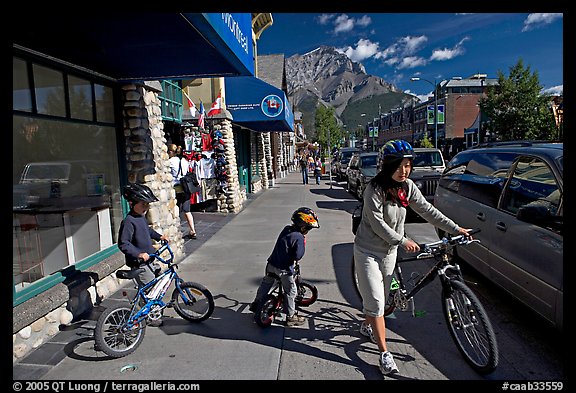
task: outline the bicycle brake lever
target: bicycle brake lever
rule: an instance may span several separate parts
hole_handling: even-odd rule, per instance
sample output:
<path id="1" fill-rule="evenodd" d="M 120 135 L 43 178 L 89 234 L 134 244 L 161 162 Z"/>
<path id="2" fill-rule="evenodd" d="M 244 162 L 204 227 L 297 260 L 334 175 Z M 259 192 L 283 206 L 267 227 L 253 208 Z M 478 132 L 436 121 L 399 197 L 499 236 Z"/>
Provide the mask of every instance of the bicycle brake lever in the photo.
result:
<path id="1" fill-rule="evenodd" d="M 431 257 L 433 254 L 430 252 L 422 252 L 416 256 L 416 259 L 423 259 Z"/>

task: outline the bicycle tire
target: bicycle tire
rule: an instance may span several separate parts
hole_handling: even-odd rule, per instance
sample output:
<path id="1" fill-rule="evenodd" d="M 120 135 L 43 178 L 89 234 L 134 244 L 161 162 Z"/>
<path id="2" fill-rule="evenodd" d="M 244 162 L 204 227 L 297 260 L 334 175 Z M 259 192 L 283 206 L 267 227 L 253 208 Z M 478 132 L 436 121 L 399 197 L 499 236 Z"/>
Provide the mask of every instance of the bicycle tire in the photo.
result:
<path id="1" fill-rule="evenodd" d="M 451 335 L 458 349 L 470 366 L 480 374 L 484 375 L 493 372 L 499 364 L 499 353 L 495 334 L 488 316 L 480 301 L 471 289 L 463 282 L 459 280 L 451 280 L 443 287 L 442 294 L 444 316 Z M 449 298 L 454 302 L 456 319 L 452 319 L 449 308 Z M 464 302 L 469 299 L 469 306 Z"/>
<path id="2" fill-rule="evenodd" d="M 207 288 L 200 284 L 192 282 L 185 282 L 181 284 L 179 290 L 177 286 L 172 293 L 172 300 L 175 310 L 180 317 L 190 322 L 200 322 L 209 318 L 213 313 L 215 306 L 213 296 Z M 184 291 L 188 301 L 185 300 L 182 296 L 181 291 Z"/>
<path id="3" fill-rule="evenodd" d="M 120 358 L 128 355 L 134 352 L 143 341 L 145 334 L 145 323 L 141 326 L 135 326 L 132 330 L 125 332 L 121 330 L 126 324 L 131 314 L 131 307 L 124 305 L 118 305 L 118 306 L 107 308 L 100 316 L 97 321 L 94 333 L 96 347 L 101 350 L 107 355 L 114 358 Z"/>
<path id="4" fill-rule="evenodd" d="M 276 304 L 277 300 L 275 295 L 268 294 L 258 306 L 254 316 L 254 319 L 258 326 L 265 328 L 270 326 L 274 320 L 274 317 L 276 309 Z"/>
<path id="5" fill-rule="evenodd" d="M 300 281 L 297 285 L 297 295 L 295 299 L 296 305 L 302 307 L 307 307 L 316 302 L 318 295 L 318 288 L 309 282 L 304 280 L 300 280 Z"/>

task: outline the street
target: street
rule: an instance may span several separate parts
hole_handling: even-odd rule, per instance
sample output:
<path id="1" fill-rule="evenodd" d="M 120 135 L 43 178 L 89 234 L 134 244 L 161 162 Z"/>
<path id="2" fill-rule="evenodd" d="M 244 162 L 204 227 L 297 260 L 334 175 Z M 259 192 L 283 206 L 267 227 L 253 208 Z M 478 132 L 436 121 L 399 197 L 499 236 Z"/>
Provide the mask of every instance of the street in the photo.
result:
<path id="1" fill-rule="evenodd" d="M 38 364 L 39 355 L 33 354 L 12 368 L 15 380 L 182 380 L 195 382 L 207 380 L 383 380 L 378 367 L 378 348 L 358 332 L 362 317 L 360 300 L 355 291 L 351 275 L 352 244 L 351 213 L 359 202 L 344 190 L 344 182 L 336 183 L 330 188 L 326 174 L 321 185 L 303 185 L 299 172 L 278 180 L 274 187 L 262 193 L 180 263 L 179 273 L 185 280 L 201 283 L 214 294 L 216 308 L 211 319 L 194 325 L 182 319 L 170 308 L 165 314 L 164 323 L 160 328 L 148 327 L 143 344 L 133 354 L 114 360 L 95 350 L 92 335 L 95 320 L 80 321 L 63 330 L 41 349 L 46 351 L 50 345 L 57 350 L 41 368 Z M 451 339 L 442 314 L 439 282 L 433 282 L 415 297 L 416 318 L 409 312 L 396 312 L 386 319 L 388 345 L 401 372 L 384 380 L 417 380 L 558 381 L 564 379 L 562 352 L 562 335 L 550 329 L 506 296 L 462 266 L 467 279 L 482 301 L 496 332 L 500 353 L 500 363 L 496 371 L 487 376 L 478 375 L 464 361 Z M 289 223 L 292 212 L 300 206 L 309 206 L 317 212 L 321 227 L 307 234 L 307 249 L 301 264 L 303 278 L 318 286 L 319 300 L 300 313 L 308 319 L 302 327 L 290 328 L 275 324 L 264 330 L 254 323 L 248 308 L 262 277 L 267 258 L 282 227 Z M 406 229 L 412 238 L 420 242 L 435 240 L 435 232 L 428 223 L 408 223 Z M 425 263 L 418 261 L 404 267 L 404 273 L 425 271 Z M 94 320 L 107 301 L 93 312 Z M 121 293 L 115 293 L 114 298 L 121 299 Z"/>

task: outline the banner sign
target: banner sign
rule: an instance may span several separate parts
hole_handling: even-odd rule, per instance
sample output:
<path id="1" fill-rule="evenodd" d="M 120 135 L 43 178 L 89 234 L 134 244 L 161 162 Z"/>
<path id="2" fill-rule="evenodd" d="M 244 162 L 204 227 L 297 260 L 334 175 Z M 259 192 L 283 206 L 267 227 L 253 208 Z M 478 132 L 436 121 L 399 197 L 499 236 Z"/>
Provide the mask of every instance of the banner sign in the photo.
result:
<path id="1" fill-rule="evenodd" d="M 428 105 L 427 108 L 427 124 L 429 125 L 434 124 L 434 106 L 432 105 Z"/>
<path id="2" fill-rule="evenodd" d="M 445 122 L 445 110 L 444 105 L 438 105 L 438 124 L 444 124 Z"/>

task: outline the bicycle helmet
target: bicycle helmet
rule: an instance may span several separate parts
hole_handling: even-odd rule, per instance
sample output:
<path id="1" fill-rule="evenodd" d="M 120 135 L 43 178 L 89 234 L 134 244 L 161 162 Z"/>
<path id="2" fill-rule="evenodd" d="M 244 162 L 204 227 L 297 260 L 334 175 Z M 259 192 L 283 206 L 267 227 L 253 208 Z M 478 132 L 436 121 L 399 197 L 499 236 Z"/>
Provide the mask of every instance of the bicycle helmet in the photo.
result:
<path id="1" fill-rule="evenodd" d="M 123 195 L 128 201 L 132 202 L 136 202 L 141 201 L 150 203 L 158 201 L 157 198 L 149 187 L 142 184 L 133 183 L 126 185 L 123 189 Z"/>
<path id="2" fill-rule="evenodd" d="M 320 227 L 317 215 L 312 209 L 305 207 L 301 207 L 296 210 L 293 214 L 291 219 L 294 224 L 298 226 L 309 230 L 313 228 L 318 228 Z"/>
<path id="3" fill-rule="evenodd" d="M 403 140 L 389 140 L 381 149 L 381 155 L 382 159 L 387 161 L 400 160 L 404 158 L 414 158 L 414 151 L 411 145 L 407 142 Z"/>

